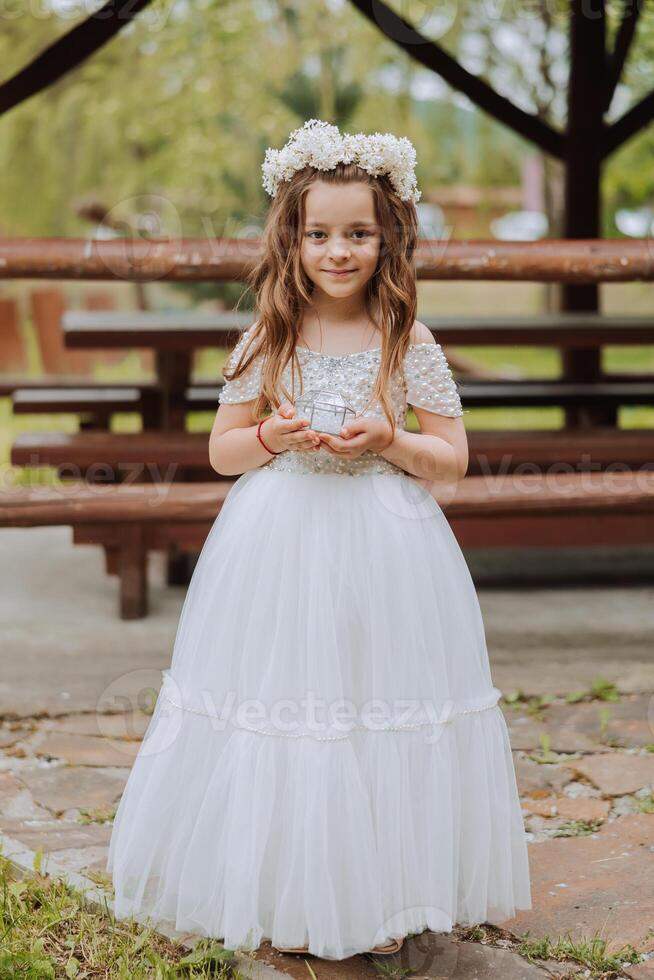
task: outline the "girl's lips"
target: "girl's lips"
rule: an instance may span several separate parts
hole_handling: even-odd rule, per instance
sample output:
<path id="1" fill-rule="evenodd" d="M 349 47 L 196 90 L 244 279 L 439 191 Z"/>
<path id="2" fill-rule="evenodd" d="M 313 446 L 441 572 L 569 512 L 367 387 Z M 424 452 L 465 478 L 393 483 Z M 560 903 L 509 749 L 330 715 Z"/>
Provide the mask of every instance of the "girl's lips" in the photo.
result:
<path id="1" fill-rule="evenodd" d="M 327 273 L 335 277 L 342 277 L 354 274 L 355 270 L 341 271 L 331 270 L 323 270 Z"/>

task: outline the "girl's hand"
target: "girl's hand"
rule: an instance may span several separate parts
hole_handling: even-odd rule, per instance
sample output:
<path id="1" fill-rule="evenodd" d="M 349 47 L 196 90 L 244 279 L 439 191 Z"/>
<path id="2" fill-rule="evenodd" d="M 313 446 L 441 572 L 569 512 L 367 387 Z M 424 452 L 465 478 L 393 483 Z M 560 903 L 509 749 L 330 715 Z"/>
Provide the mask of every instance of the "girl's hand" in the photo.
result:
<path id="1" fill-rule="evenodd" d="M 283 402 L 275 412 L 269 416 L 261 426 L 261 436 L 266 445 L 274 452 L 280 452 L 286 450 L 314 450 L 320 447 L 320 436 L 308 427 L 310 423 L 308 419 L 295 419 L 295 407 L 290 402 Z"/>
<path id="2" fill-rule="evenodd" d="M 330 451 L 337 455 L 352 458 L 360 457 L 365 451 L 379 452 L 388 447 L 393 440 L 393 434 L 390 423 L 386 419 L 363 416 L 359 416 L 342 428 L 340 437 L 325 433 L 320 433 L 321 442 L 325 444 Z"/>

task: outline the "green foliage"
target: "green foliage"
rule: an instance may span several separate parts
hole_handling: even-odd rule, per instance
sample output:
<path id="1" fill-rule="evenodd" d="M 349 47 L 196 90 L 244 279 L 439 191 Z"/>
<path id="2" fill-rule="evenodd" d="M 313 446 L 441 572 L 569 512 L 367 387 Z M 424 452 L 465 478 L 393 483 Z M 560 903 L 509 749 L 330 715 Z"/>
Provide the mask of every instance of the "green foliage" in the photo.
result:
<path id="1" fill-rule="evenodd" d="M 492 187 L 519 183 L 521 157 L 531 146 L 485 114 L 465 105 L 455 93 L 388 40 L 348 3 L 308 4 L 295 0 L 202 0 L 194 5 L 156 0 L 124 30 L 78 68 L 3 117 L 0 147 L 0 234 L 72 236 L 95 234 L 97 219 L 82 216 L 85 205 L 129 223 L 155 201 L 162 234 L 177 237 L 233 237 L 264 216 L 269 201 L 261 185 L 260 167 L 266 146 L 281 146 L 291 129 L 314 115 L 355 131 L 389 130 L 411 137 L 418 151 L 418 181 L 426 189 L 444 181 Z M 445 9 L 431 19 L 411 10 L 416 25 L 457 59 L 474 49 L 477 71 L 505 96 L 520 91 L 520 103 L 558 127 L 564 123 L 564 88 L 551 77 L 567 60 L 568 4 L 554 5 L 545 26 L 527 5 L 489 16 L 481 5 L 469 3 Z M 654 190 L 654 133 L 648 127 L 609 158 L 605 170 L 606 234 L 614 235 L 613 208 L 647 203 Z M 81 4 L 74 18 L 68 10 L 37 17 L 25 9 L 23 17 L 6 18 L 0 42 L 3 77 L 8 78 L 88 14 Z M 654 35 L 651 19 L 641 17 L 618 100 L 636 102 L 648 90 Z M 521 40 L 519 58 L 497 42 L 502 31 L 509 29 Z M 229 292 L 207 285 L 200 295 L 232 300 Z M 607 10 L 610 38 L 617 28 L 616 12 Z M 418 84 L 433 84 L 437 97 L 416 89 Z"/>
<path id="2" fill-rule="evenodd" d="M 609 939 L 602 937 L 597 933 L 590 938 L 572 938 L 570 931 L 565 936 L 554 939 L 547 937 L 531 939 L 528 931 L 517 946 L 517 951 L 529 959 L 553 959 L 563 962 L 572 960 L 584 966 L 588 971 L 582 975 L 591 978 L 605 978 L 608 970 L 621 972 L 623 964 L 636 963 L 640 961 L 640 955 L 632 945 L 628 944 L 612 952 L 608 953 Z"/>
<path id="3" fill-rule="evenodd" d="M 234 968 L 234 952 L 213 940 L 201 940 L 190 954 L 184 947 L 129 919 L 117 921 L 109 909 L 87 905 L 81 893 L 71 890 L 63 881 L 40 873 L 41 852 L 37 852 L 34 875 L 19 877 L 8 859 L 0 854 L 0 977 L 4 980 L 48 980 L 58 978 L 93 978 L 97 980 L 172 980 L 179 977 L 221 980 L 239 980 L 241 975 Z"/>

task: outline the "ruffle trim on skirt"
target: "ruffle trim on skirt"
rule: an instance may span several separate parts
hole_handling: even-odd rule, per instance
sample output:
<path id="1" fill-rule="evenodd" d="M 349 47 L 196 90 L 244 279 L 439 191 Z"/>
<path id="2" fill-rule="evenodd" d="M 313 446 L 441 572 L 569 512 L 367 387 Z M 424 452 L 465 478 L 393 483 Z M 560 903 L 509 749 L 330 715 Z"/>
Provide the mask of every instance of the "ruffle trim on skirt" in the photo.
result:
<path id="1" fill-rule="evenodd" d="M 139 916 L 223 941 L 227 948 L 256 949 L 265 938 L 279 946 L 308 946 L 311 953 L 327 959 L 340 959 L 370 950 L 387 939 L 428 930 L 450 932 L 454 925 L 509 920 L 518 908 L 531 908 L 527 848 L 506 723 L 500 708 L 460 711 L 430 739 L 419 731 L 352 732 L 349 738 L 327 743 L 314 739 L 265 738 L 244 729 L 216 730 L 210 716 L 175 709 L 160 698 L 117 810 L 107 863 L 115 887 L 115 917 Z"/>
<path id="2" fill-rule="evenodd" d="M 345 723 L 337 725 L 320 725 L 320 735 L 315 724 L 312 730 L 293 724 L 294 731 L 283 731 L 280 726 L 257 727 L 245 724 L 242 720 L 236 720 L 209 703 L 211 699 L 207 697 L 204 709 L 193 705 L 192 699 L 185 695 L 169 669 L 162 670 L 163 682 L 160 694 L 173 708 L 213 719 L 219 727 L 229 725 L 235 729 L 241 729 L 263 735 L 291 738 L 312 738 L 318 741 L 332 741 L 346 739 L 355 731 L 381 732 L 386 731 L 417 731 L 451 724 L 460 716 L 488 710 L 496 707 L 502 694 L 501 690 L 493 686 L 486 695 L 463 700 L 443 699 L 437 703 L 425 700 L 419 706 L 414 703 L 406 704 L 403 711 L 386 723 L 376 722 L 374 712 L 366 723 Z M 402 721 L 409 713 L 414 717 L 420 716 L 421 720 L 411 722 Z"/>

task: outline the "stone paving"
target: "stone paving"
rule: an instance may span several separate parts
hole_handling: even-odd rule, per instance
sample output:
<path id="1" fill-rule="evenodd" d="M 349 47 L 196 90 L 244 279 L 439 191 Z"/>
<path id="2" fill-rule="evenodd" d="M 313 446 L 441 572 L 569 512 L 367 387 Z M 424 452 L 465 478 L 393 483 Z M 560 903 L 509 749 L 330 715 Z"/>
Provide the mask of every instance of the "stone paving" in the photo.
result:
<path id="1" fill-rule="evenodd" d="M 556 589 L 480 593 L 495 683 L 504 693 L 503 708 L 509 728 L 529 845 L 533 908 L 506 922 L 491 922 L 474 930 L 456 928 L 451 935 L 426 932 L 407 941 L 400 954 L 382 959 L 387 975 L 464 980 L 493 977 L 505 980 L 573 976 L 654 978 L 654 690 L 651 649 L 651 589 L 566 590 L 560 597 L 561 645 L 557 645 L 553 613 Z M 3 677 L 0 681 L 0 831 L 4 846 L 29 854 L 41 847 L 63 873 L 80 874 L 109 888 L 104 868 L 111 820 L 149 718 L 148 711 L 106 712 L 104 697 L 118 675 L 141 690 L 144 674 L 156 689 L 161 668 L 167 666 L 183 592 L 160 587 L 150 634 L 146 623 L 122 624 L 91 574 L 91 588 L 99 589 L 92 630 L 74 594 L 53 586 L 57 604 L 56 621 L 45 624 L 36 591 L 29 611 L 10 597 L 29 584 L 24 562 L 18 575 L 6 564 L 0 574 L 0 606 L 8 627 L 3 636 Z M 264 943 L 248 967 L 251 977 L 309 977 L 308 962 L 319 980 L 382 976 L 369 956 L 338 962 L 280 954 Z M 569 939 L 577 945 L 597 934 L 605 940 L 609 954 L 630 944 L 643 960 L 611 972 L 591 971 L 571 958 L 560 960 L 541 948 L 539 960 L 526 959 L 524 941 Z M 54 544 L 63 549 L 81 581 L 92 565 L 103 579 L 98 556 L 68 551 L 61 538 Z M 538 655 L 538 629 L 542 631 L 542 656 L 553 650 L 569 667 L 558 672 Z M 593 636 L 604 635 L 596 660 L 592 658 Z M 67 647 L 68 628 L 75 622 L 74 642 Z M 585 653 L 575 656 L 575 634 Z M 40 556 L 37 573 L 44 574 Z"/>

